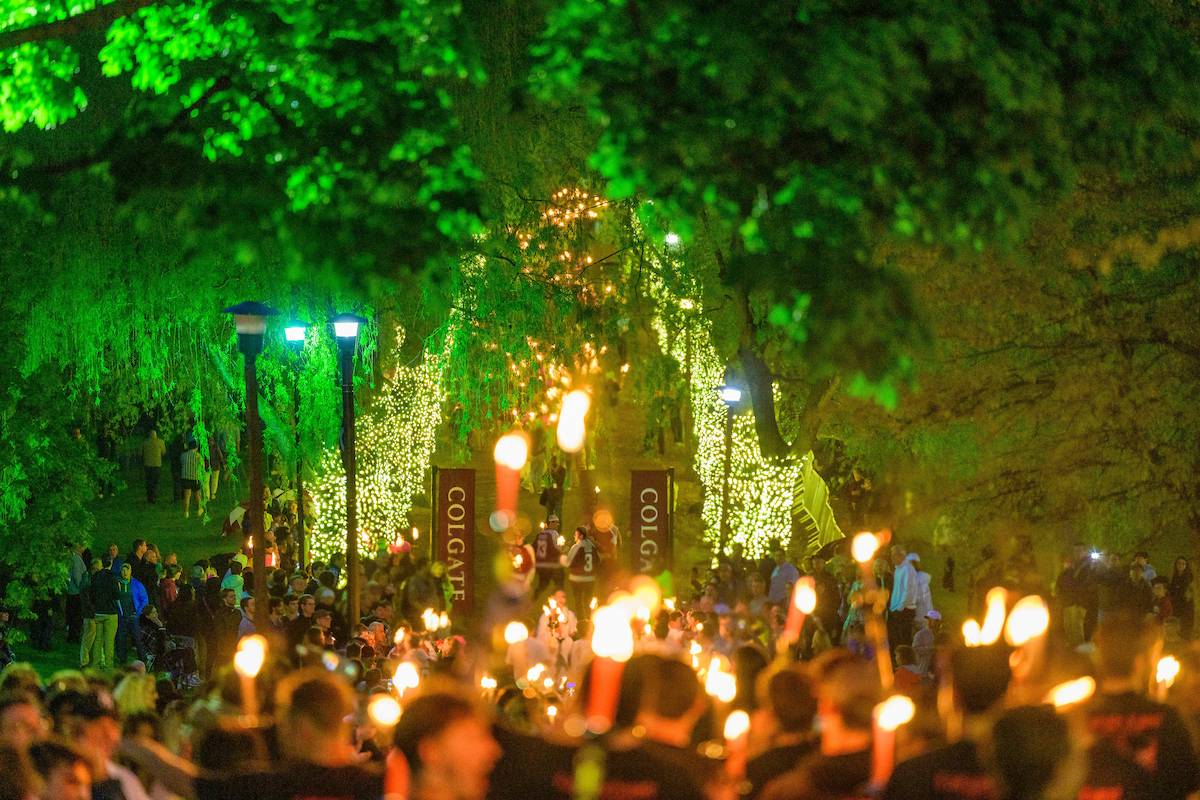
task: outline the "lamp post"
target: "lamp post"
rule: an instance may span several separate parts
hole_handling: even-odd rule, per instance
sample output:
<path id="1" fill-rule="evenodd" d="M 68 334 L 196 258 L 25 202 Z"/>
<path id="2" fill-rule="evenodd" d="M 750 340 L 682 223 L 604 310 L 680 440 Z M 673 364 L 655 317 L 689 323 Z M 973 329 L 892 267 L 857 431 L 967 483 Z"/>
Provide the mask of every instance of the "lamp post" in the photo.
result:
<path id="1" fill-rule="evenodd" d="M 250 501 L 247 513 L 249 520 L 249 537 L 258 537 L 252 548 L 253 580 L 253 594 L 255 598 L 255 625 L 258 630 L 266 631 L 269 626 L 269 600 L 266 575 L 262 501 L 263 491 L 262 436 L 261 420 L 258 409 L 258 394 L 256 360 L 263 347 L 266 318 L 277 313 L 271 307 L 259 302 L 247 301 L 224 309 L 225 313 L 233 314 L 237 333 L 239 351 L 243 354 L 247 432 L 249 440 Z"/>
<path id="2" fill-rule="evenodd" d="M 346 477 L 346 517 L 347 531 L 346 554 L 346 568 L 348 572 L 348 602 L 349 622 L 352 626 L 360 620 L 359 575 L 357 525 L 356 464 L 355 435 L 355 415 L 353 385 L 354 359 L 359 328 L 367 320 L 355 314 L 340 314 L 333 319 L 334 334 L 338 345 L 343 405 L 343 434 L 342 447 L 343 461 Z"/>
<path id="3" fill-rule="evenodd" d="M 298 563 L 302 565 L 307 563 L 307 547 L 305 527 L 305 513 L 302 474 L 303 460 L 301 446 L 300 421 L 300 377 L 303 365 L 302 358 L 305 339 L 309 323 L 294 319 L 285 325 L 285 340 L 293 355 L 294 376 L 293 389 L 294 413 L 294 437 L 296 452 L 296 472 L 295 489 L 297 501 L 297 539 L 299 544 Z"/>
<path id="4" fill-rule="evenodd" d="M 734 386 L 726 384 L 717 388 L 717 394 L 726 406 L 726 415 L 724 436 L 725 440 L 725 447 L 722 482 L 722 500 L 720 522 L 718 555 L 722 555 L 730 534 L 729 523 L 730 480 L 734 407 L 740 402 L 742 393 L 740 389 Z"/>

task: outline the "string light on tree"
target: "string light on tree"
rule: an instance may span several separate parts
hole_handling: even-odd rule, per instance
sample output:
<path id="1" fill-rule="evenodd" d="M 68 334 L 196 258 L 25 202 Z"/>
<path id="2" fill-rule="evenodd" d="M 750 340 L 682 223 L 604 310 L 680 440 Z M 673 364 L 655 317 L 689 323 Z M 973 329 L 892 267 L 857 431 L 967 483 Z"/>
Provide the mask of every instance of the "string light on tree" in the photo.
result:
<path id="1" fill-rule="evenodd" d="M 364 553 L 373 553 L 377 547 L 410 527 L 408 517 L 414 497 L 423 492 L 442 415 L 444 365 L 448 355 L 427 350 L 416 364 L 397 366 L 394 377 L 387 378 L 368 409 L 357 418 L 357 441 L 359 545 Z M 335 447 L 324 451 L 317 467 L 318 478 L 312 490 L 316 516 L 311 545 L 314 556 L 325 559 L 344 550 L 345 510 L 345 481 L 340 454 Z M 404 339 L 403 331 L 397 328 L 395 349 L 399 351 Z M 452 332 L 446 334 L 447 350 Z"/>

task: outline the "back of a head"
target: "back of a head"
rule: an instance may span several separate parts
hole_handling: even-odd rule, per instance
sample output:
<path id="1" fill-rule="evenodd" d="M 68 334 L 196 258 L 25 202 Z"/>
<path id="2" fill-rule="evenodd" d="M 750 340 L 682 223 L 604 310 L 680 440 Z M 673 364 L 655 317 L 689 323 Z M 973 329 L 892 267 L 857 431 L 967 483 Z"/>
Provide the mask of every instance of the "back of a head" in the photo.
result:
<path id="1" fill-rule="evenodd" d="M 695 708 L 701 695 L 701 688 L 695 672 L 690 666 L 678 660 L 653 655 L 652 661 L 648 662 L 643 681 L 643 708 L 657 716 L 669 719 L 680 719 Z"/>
<path id="2" fill-rule="evenodd" d="M 994 759 L 1006 800 L 1040 800 L 1071 752 L 1067 723 L 1050 706 L 1022 706 L 1007 711 L 996 723 L 993 729 Z"/>
<path id="3" fill-rule="evenodd" d="M 29 747 L 28 754 L 34 768 L 43 779 L 49 778 L 51 772 L 64 766 L 69 767 L 77 763 L 87 763 L 84 757 L 81 753 L 65 743 L 50 740 L 36 743 Z"/>
<path id="4" fill-rule="evenodd" d="M 276 706 L 285 721 L 292 725 L 306 719 L 320 732 L 329 735 L 338 733 L 346 718 L 354 712 L 354 698 L 349 688 L 336 677 L 324 669 L 310 668 L 291 673 L 279 685 L 276 692 Z"/>
<path id="5" fill-rule="evenodd" d="M 759 703 L 768 707 L 778 723 L 781 733 L 803 733 L 812 729 L 817 710 L 817 701 L 812 680 L 801 666 L 792 664 L 782 668 L 767 671 L 759 678 Z"/>
<path id="6" fill-rule="evenodd" d="M 1106 615 L 1097 628 L 1094 638 L 1097 671 L 1101 678 L 1127 678 L 1133 676 L 1139 659 L 1146 651 L 1149 644 L 1148 637 L 1149 633 L 1141 618 L 1133 613 L 1122 611 Z"/>
<path id="7" fill-rule="evenodd" d="M 472 698 L 453 685 L 443 684 L 427 690 L 405 704 L 403 713 L 393 732 L 393 744 L 404 756 L 413 775 L 419 774 L 422 768 L 420 746 L 423 741 L 437 736 L 455 722 L 474 717 L 479 713 Z"/>
<path id="8" fill-rule="evenodd" d="M 33 767 L 27 754 L 18 748 L 5 744 L 0 744 L 0 775 L 4 775 L 4 780 L 0 781 L 0 800 L 25 800 L 36 795 L 38 783 Z"/>
<path id="9" fill-rule="evenodd" d="M 838 714 L 845 728 L 857 730 L 871 730 L 874 707 L 882 697 L 878 674 L 875 666 L 844 650 L 830 650 L 813 661 L 811 673 L 817 682 L 817 696 L 819 701 L 825 703 Z"/>
<path id="10" fill-rule="evenodd" d="M 951 655 L 951 669 L 956 699 L 963 711 L 968 714 L 982 714 L 990 709 L 1006 695 L 1012 676 L 1008 649 L 1000 644 L 982 647 L 958 648 Z"/>
<path id="11" fill-rule="evenodd" d="M 205 769 L 224 772 L 231 772 L 241 769 L 245 769 L 265 763 L 267 759 L 266 747 L 258 733 L 224 719 L 218 719 L 215 724 L 200 736 L 196 748 L 195 757 L 198 765 Z"/>

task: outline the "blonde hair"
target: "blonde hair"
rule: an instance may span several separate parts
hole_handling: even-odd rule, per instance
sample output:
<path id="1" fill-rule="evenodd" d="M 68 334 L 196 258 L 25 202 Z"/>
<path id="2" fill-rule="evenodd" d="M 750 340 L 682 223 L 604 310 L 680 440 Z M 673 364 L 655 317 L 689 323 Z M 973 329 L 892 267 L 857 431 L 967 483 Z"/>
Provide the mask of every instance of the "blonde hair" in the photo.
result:
<path id="1" fill-rule="evenodd" d="M 157 705 L 157 693 L 156 680 L 153 675 L 139 674 L 128 674 L 117 685 L 113 692 L 113 699 L 122 718 L 141 712 L 155 712 Z"/>

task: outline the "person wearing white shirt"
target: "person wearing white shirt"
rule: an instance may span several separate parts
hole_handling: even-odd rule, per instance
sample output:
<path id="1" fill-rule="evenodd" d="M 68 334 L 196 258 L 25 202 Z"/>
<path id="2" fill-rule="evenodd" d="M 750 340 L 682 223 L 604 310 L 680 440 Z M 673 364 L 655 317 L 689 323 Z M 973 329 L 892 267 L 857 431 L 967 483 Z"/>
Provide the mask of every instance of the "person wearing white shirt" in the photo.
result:
<path id="1" fill-rule="evenodd" d="M 929 612 L 933 609 L 931 591 L 931 575 L 922 570 L 919 555 L 915 553 L 909 553 L 906 560 L 913 565 L 917 580 L 917 601 L 915 619 L 915 625 L 919 626 L 923 624 Z"/>
<path id="2" fill-rule="evenodd" d="M 907 551 L 901 545 L 896 545 L 891 548 L 891 555 L 894 568 L 892 589 L 888 609 L 887 625 L 889 648 L 894 659 L 895 649 L 898 645 L 911 643 L 913 634 L 913 628 L 918 600 L 918 581 L 916 571 L 907 558 Z"/>

